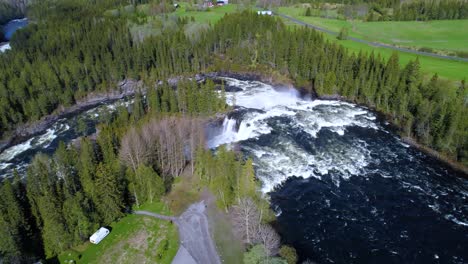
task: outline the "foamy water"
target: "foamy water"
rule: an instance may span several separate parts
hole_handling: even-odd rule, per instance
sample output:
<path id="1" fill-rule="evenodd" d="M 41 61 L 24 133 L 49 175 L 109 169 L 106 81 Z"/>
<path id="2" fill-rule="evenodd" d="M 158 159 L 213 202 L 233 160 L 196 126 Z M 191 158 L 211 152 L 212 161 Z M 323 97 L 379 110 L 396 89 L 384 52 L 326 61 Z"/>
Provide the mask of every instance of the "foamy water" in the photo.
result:
<path id="1" fill-rule="evenodd" d="M 295 246 L 303 259 L 308 258 L 319 263 L 468 263 L 468 252 L 464 249 L 468 240 L 468 181 L 458 176 L 456 172 L 401 141 L 387 124 L 368 109 L 349 103 L 331 100 L 312 100 L 300 97 L 296 90 L 276 88 L 260 82 L 224 78 L 225 83 L 238 89 L 228 89 L 227 102 L 236 106 L 234 112 L 229 114 L 220 127 L 211 129 L 208 146 L 214 148 L 223 144 L 234 145 L 246 155 L 253 158 L 257 178 L 261 183 L 261 191 L 268 195 L 278 218 L 279 228 L 282 232 L 282 240 Z"/>
<path id="2" fill-rule="evenodd" d="M 0 46 L 0 52 L 2 52 L 2 53 L 6 51 L 7 50 L 11 49 L 11 47 L 9 43 L 7 43 Z"/>
<path id="3" fill-rule="evenodd" d="M 276 118 L 290 118 L 288 124 L 293 126 L 299 131 L 304 131 L 315 138 L 320 131 L 325 128 L 343 136 L 348 126 L 358 126 L 379 129 L 375 122 L 375 116 L 365 109 L 349 103 L 331 100 L 312 100 L 308 98 L 301 98 L 295 89 L 281 88 L 275 88 L 264 83 L 252 81 L 244 81 L 228 78 L 224 78 L 227 85 L 235 86 L 243 90 L 239 92 L 227 92 L 227 99 L 228 104 L 247 109 L 253 109 L 258 111 L 250 111 L 243 116 L 241 121 L 228 117 L 224 120 L 221 132 L 208 141 L 209 147 L 214 148 L 223 144 L 230 144 L 257 138 L 262 135 L 269 135 L 272 131 L 272 120 Z M 288 138 L 284 138 L 273 147 L 256 145 L 254 149 L 250 149 L 251 153 L 256 157 L 255 161 L 259 164 L 257 174 L 262 183 L 262 191 L 266 194 L 290 177 L 295 176 L 304 178 L 319 177 L 331 170 L 339 170 L 344 178 L 356 175 L 367 165 L 366 159 L 369 154 L 362 144 L 348 147 L 343 147 L 336 152 L 327 151 L 319 155 L 309 153 Z M 339 178 L 334 181 L 339 185 Z"/>
<path id="4" fill-rule="evenodd" d="M 108 114 L 116 111 L 118 106 L 128 107 L 134 100 L 130 100 L 124 99 L 111 104 L 103 104 L 67 119 L 60 119 L 41 134 L 25 140 L 25 141 L 6 149 L 0 153 L 0 178 L 13 175 L 13 170 L 17 170 L 23 177 L 25 171 L 34 155 L 40 153 L 52 154 L 61 140 L 66 143 L 82 135 L 83 132 L 77 130 L 77 120 L 82 119 L 87 125 L 87 130 L 83 133 L 87 135 L 95 132 L 95 126 L 98 122 L 107 121 Z"/>

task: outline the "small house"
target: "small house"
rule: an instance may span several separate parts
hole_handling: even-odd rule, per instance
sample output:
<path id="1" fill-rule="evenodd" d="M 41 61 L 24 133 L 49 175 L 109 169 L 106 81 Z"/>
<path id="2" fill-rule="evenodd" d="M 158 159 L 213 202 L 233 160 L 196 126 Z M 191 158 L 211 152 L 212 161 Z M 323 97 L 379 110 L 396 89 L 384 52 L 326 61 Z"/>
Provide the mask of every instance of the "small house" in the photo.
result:
<path id="1" fill-rule="evenodd" d="M 110 232 L 109 229 L 102 227 L 94 233 L 89 239 L 91 243 L 96 244 L 100 243 Z"/>

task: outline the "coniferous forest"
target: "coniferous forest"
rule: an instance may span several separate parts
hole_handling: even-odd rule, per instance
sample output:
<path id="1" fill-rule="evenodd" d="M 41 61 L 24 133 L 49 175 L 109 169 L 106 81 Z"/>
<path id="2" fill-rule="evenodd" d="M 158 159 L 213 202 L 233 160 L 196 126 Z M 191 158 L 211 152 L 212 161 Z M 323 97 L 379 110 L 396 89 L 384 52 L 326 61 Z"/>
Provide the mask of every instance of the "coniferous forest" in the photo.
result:
<path id="1" fill-rule="evenodd" d="M 347 1 L 321 0 L 301 0 L 299 1 L 287 1 L 287 3 L 309 3 L 313 4 L 317 7 L 329 3 L 341 4 L 341 11 L 345 8 L 351 8 L 355 7 L 361 11 L 366 13 L 366 21 L 417 21 L 440 20 L 445 20 L 468 19 L 468 1 L 464 0 L 415 0 L 411 1 L 387 0 L 351 0 Z"/>
<path id="2" fill-rule="evenodd" d="M 123 4 L 118 1 L 67 0 L 63 1 L 45 1 L 31 7 L 30 15 L 34 23 L 15 34 L 11 42 L 12 50 L 0 56 L 0 130 L 5 138 L 18 125 L 37 120 L 61 107 L 71 106 L 78 100 L 92 93 L 114 90 L 118 82 L 127 79 L 142 80 L 146 88 L 146 98 L 137 92 L 131 111 L 122 108 L 106 123 L 101 125 L 96 141 L 84 137 L 77 146 L 60 145 L 54 156 L 38 155 L 34 159 L 23 182 L 18 174 L 11 180 L 5 180 L 0 190 L 0 250 L 5 259 L 24 261 L 28 256 L 41 255 L 51 257 L 87 239 L 97 226 L 108 224 L 122 216 L 133 205 L 159 199 L 167 190 L 168 184 L 188 165 L 211 188 L 218 191 L 222 197 L 219 206 L 225 208 L 233 204 L 236 191 L 248 196 L 255 187 L 252 162 L 243 160 L 232 152 L 222 149 L 217 157 L 203 150 L 203 119 L 227 110 L 222 93 L 216 93 L 214 83 L 198 84 L 188 79 L 179 83 L 176 89 L 166 84 L 155 86 L 158 82 L 173 76 L 189 76 L 202 72 L 221 70 L 246 70 L 266 69 L 288 76 L 298 85 L 319 96 L 340 95 L 348 100 L 369 106 L 385 114 L 400 130 L 401 134 L 464 164 L 468 165 L 468 134 L 467 85 L 463 79 L 457 84 L 438 78 L 437 74 L 427 77 L 421 73 L 418 59 L 401 68 L 396 52 L 388 61 L 375 54 L 353 54 L 337 44 L 325 40 L 321 34 L 308 28 L 289 29 L 279 19 L 257 15 L 253 12 L 226 15 L 217 24 L 196 31 L 197 39 L 185 32 L 189 19 L 177 19 L 175 28 L 166 29 L 159 35 L 136 40 L 129 30 L 129 23 L 144 23 L 145 16 L 117 17 L 104 15 L 105 10 Z M 216 170 L 231 167 L 224 179 L 215 178 Z M 184 146 L 179 142 L 190 142 L 192 158 L 186 159 Z"/>

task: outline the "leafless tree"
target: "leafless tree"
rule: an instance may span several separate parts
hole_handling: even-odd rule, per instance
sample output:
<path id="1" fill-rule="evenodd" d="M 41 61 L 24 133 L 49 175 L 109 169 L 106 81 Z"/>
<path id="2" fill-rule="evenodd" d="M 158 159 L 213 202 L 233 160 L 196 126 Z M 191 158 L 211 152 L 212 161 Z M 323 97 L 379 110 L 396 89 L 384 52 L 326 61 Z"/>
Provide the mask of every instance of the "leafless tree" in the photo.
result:
<path id="1" fill-rule="evenodd" d="M 142 163 L 150 162 L 156 165 L 162 173 L 162 177 L 171 176 L 178 176 L 183 170 L 190 160 L 192 173 L 194 170 L 195 151 L 199 148 L 205 146 L 204 124 L 203 120 L 199 118 L 183 117 L 167 117 L 160 119 L 152 119 L 139 130 L 131 129 L 123 139 L 120 154 L 121 159 L 127 166 L 131 166 L 134 170 Z"/>
<path id="2" fill-rule="evenodd" d="M 134 128 L 131 128 L 129 132 L 124 136 L 121 143 L 121 147 L 119 155 L 120 158 L 126 165 L 131 167 L 135 172 L 139 165 L 146 163 L 148 160 L 149 154 L 149 149 L 145 142 L 138 131 Z"/>
<path id="3" fill-rule="evenodd" d="M 237 234 L 239 234 L 244 243 L 248 244 L 252 244 L 257 241 L 256 237 L 261 221 L 261 215 L 256 205 L 252 199 L 248 198 L 243 198 L 238 201 L 238 204 L 233 206 L 231 212 L 232 219 L 235 230 Z"/>
<path id="4" fill-rule="evenodd" d="M 266 252 L 268 256 L 273 256 L 277 254 L 279 249 L 280 243 L 280 238 L 276 231 L 273 228 L 273 227 L 267 224 L 263 224 L 261 225 L 260 225 L 256 234 L 256 238 L 260 243 L 264 245 Z"/>

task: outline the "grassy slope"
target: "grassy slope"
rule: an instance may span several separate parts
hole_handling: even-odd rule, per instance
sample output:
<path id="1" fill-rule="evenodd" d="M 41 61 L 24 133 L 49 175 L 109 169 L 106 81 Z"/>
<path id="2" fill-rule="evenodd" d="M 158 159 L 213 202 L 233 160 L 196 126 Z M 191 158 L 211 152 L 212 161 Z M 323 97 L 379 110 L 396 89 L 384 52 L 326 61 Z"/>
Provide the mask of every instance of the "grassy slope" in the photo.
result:
<path id="1" fill-rule="evenodd" d="M 222 6 L 217 6 L 209 9 L 209 11 L 185 11 L 189 4 L 185 3 L 180 3 L 181 7 L 176 10 L 174 14 L 181 17 L 194 17 L 195 22 L 202 23 L 209 23 L 214 24 L 219 20 L 227 13 L 232 13 L 237 11 L 237 5 L 233 4 Z"/>
<path id="2" fill-rule="evenodd" d="M 437 73 L 441 76 L 453 80 L 458 81 L 464 78 L 468 78 L 468 63 L 435 58 L 424 56 L 419 56 L 423 71 L 429 74 Z M 340 23 L 350 23 L 348 22 L 339 20 L 325 19 L 313 17 L 306 17 L 298 15 L 299 9 L 295 8 L 280 8 L 279 12 L 295 17 L 300 20 L 309 23 L 314 24 L 338 31 L 341 27 Z M 346 41 L 340 41 L 341 44 L 350 50 L 356 52 L 362 51 L 369 52 L 373 51 L 380 54 L 384 57 L 388 58 L 394 51 L 386 48 L 376 47 L 348 40 Z M 403 52 L 399 52 L 400 60 L 402 64 L 406 64 L 408 61 L 416 59 L 417 55 Z M 318 20 L 329 20 L 329 22 L 321 24 L 315 23 Z M 468 50 L 467 42 L 461 42 L 457 45 L 465 46 Z M 335 37 L 329 36 L 328 38 L 333 41 L 337 41 Z M 385 29 L 382 29 L 383 34 L 391 35 L 385 31 Z M 391 23 L 389 22 L 378 22 L 380 24 Z M 409 23 L 419 23 L 417 22 L 406 22 Z M 395 24 L 400 22 L 391 22 Z M 350 34 L 354 36 L 361 37 L 356 35 Z M 462 32 L 466 30 L 458 30 Z M 288 24 L 292 25 L 289 21 Z"/>
<path id="3" fill-rule="evenodd" d="M 76 263 L 170 263 L 178 250 L 178 236 L 176 227 L 168 222 L 143 216 L 135 215 L 128 215 L 118 221 L 112 224 L 112 231 L 102 242 L 97 245 L 92 244 L 88 242 L 73 249 L 65 252 L 59 256 L 60 263 L 66 263 L 73 259 Z M 151 211 L 163 214 L 170 214 L 169 210 L 161 203 L 142 205 L 139 209 Z"/>
<path id="4" fill-rule="evenodd" d="M 315 25 L 330 29 L 337 32 L 343 27 L 347 27 L 351 36 L 375 42 L 379 42 L 410 47 L 428 47 L 441 50 L 468 51 L 468 20 L 438 20 L 425 22 L 405 21 L 372 22 L 352 21 L 329 19 L 318 17 L 307 17 L 303 16 L 304 8 L 288 7 L 280 7 L 279 12 L 297 17 L 301 17 L 304 21 L 306 20 Z"/>

